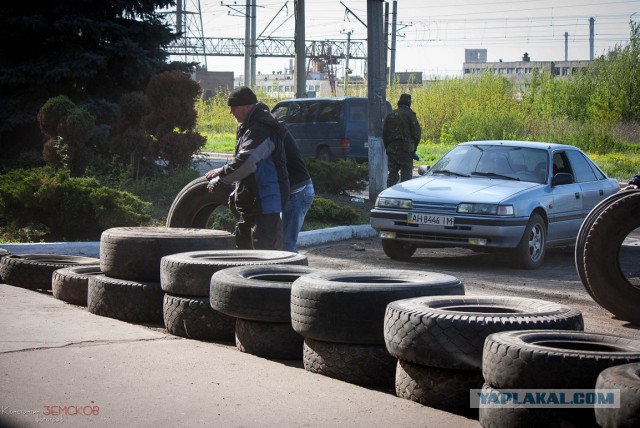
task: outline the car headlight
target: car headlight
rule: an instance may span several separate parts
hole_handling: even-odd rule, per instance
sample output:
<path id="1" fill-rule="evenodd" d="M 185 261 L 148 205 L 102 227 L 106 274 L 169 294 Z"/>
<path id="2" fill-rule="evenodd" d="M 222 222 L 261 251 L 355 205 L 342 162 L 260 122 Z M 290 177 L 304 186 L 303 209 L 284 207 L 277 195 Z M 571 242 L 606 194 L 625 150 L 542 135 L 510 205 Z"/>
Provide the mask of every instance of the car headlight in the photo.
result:
<path id="1" fill-rule="evenodd" d="M 457 212 L 459 213 L 474 214 L 485 215 L 489 215 L 514 216 L 514 210 L 512 205 L 484 204 L 462 203 L 458 205 Z"/>
<path id="2" fill-rule="evenodd" d="M 390 208 L 412 210 L 412 201 L 409 199 L 402 199 L 394 198 L 378 197 L 376 203 L 376 207 L 381 208 Z"/>

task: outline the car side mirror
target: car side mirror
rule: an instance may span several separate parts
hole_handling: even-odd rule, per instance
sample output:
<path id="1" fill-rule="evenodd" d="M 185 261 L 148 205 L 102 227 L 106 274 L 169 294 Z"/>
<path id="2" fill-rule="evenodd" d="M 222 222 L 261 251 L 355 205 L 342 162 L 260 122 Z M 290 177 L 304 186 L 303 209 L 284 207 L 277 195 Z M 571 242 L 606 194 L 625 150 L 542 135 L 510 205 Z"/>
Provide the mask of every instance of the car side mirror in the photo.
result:
<path id="1" fill-rule="evenodd" d="M 572 174 L 568 173 L 559 173 L 555 175 L 554 175 L 552 179 L 552 186 L 554 186 L 570 184 L 574 183 L 574 178 Z"/>
<path id="2" fill-rule="evenodd" d="M 420 165 L 418 169 L 418 174 L 421 176 L 425 175 L 431 168 L 429 165 Z"/>

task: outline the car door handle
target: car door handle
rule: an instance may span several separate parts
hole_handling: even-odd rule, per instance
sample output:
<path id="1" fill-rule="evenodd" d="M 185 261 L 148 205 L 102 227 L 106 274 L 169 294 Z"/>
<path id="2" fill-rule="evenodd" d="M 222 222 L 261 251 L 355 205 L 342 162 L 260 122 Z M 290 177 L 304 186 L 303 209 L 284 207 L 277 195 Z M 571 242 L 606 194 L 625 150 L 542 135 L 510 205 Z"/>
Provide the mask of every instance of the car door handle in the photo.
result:
<path id="1" fill-rule="evenodd" d="M 575 194 L 575 199 L 580 199 L 580 194 L 581 193 L 577 192 Z"/>
<path id="2" fill-rule="evenodd" d="M 601 188 L 599 191 L 599 195 L 602 196 L 603 196 L 604 192 Z"/>

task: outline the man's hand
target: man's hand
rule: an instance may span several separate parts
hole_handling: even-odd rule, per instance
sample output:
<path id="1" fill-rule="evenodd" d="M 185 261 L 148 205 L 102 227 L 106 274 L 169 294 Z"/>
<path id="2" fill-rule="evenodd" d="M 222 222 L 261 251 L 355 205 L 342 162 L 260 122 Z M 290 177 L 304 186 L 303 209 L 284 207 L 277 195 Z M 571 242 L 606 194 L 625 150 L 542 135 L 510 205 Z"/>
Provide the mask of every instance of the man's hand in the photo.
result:
<path id="1" fill-rule="evenodd" d="M 207 186 L 209 193 L 211 193 L 218 187 L 222 186 L 223 183 L 220 180 L 216 175 L 215 177 L 210 180 Z"/>
<path id="2" fill-rule="evenodd" d="M 208 180 L 212 180 L 213 178 L 217 177 L 221 174 L 222 170 L 222 168 L 217 168 L 212 170 L 211 170 L 205 174 L 205 178 Z"/>
<path id="3" fill-rule="evenodd" d="M 638 185 L 632 184 L 630 184 L 620 190 L 624 191 L 627 190 L 637 189 L 639 188 Z"/>

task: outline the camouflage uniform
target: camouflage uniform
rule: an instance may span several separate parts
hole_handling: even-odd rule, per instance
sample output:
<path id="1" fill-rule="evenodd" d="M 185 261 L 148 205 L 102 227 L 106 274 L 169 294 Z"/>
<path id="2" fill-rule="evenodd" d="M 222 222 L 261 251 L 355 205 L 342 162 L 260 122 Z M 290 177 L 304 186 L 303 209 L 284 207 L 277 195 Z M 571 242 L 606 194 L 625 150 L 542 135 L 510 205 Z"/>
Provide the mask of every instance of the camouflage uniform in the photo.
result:
<path id="1" fill-rule="evenodd" d="M 383 140 L 388 160 L 388 169 L 387 188 L 397 183 L 399 173 L 401 182 L 412 178 L 413 168 L 413 155 L 416 151 L 421 137 L 421 128 L 417 120 L 416 115 L 410 108 L 411 98 L 409 94 L 402 94 L 398 103 L 398 108 L 389 114 L 385 119 L 383 127 Z"/>

